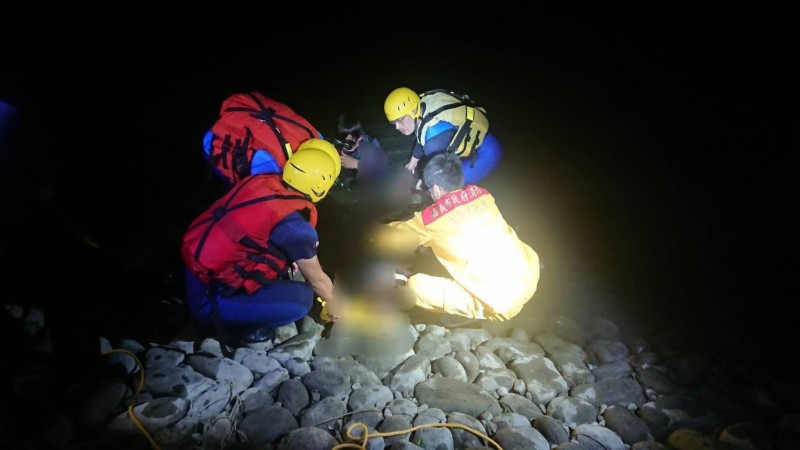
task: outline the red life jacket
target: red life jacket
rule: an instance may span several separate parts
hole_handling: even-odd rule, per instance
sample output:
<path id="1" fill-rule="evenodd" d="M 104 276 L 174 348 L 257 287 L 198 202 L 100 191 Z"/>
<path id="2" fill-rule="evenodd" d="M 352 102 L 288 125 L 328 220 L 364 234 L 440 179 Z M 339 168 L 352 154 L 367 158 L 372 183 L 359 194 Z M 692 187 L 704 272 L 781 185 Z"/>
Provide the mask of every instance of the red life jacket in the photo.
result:
<path id="1" fill-rule="evenodd" d="M 192 222 L 183 236 L 181 251 L 185 264 L 198 278 L 207 283 L 216 280 L 236 289 L 243 288 L 249 293 L 254 292 L 263 285 L 287 273 L 290 266 L 286 256 L 279 249 L 269 244 L 269 237 L 275 225 L 291 213 L 300 212 L 306 216 L 312 226 L 317 227 L 317 211 L 315 205 L 303 195 L 286 187 L 283 183 L 280 174 L 261 174 L 244 178 L 226 194 Z"/>
<path id="2" fill-rule="evenodd" d="M 222 104 L 218 118 L 211 129 L 212 136 L 210 145 L 209 162 L 221 172 L 232 184 L 251 174 L 251 163 L 256 150 L 263 150 L 269 153 L 282 171 L 288 159 L 301 143 L 311 138 L 317 138 L 322 135 L 307 120 L 285 104 L 257 92 L 232 94 Z"/>

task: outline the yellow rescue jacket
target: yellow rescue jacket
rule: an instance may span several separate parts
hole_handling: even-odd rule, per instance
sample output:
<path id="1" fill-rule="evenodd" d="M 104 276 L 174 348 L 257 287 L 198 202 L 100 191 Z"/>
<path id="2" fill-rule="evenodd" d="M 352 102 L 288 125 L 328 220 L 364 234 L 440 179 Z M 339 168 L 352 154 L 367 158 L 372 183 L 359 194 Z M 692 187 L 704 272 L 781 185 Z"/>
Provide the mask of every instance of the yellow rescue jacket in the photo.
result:
<path id="1" fill-rule="evenodd" d="M 486 189 L 473 185 L 467 185 L 464 189 L 451 192 L 407 220 L 386 224 L 391 229 L 375 239 L 391 246 L 428 246 L 453 279 L 495 314 L 501 314 L 518 309 L 532 298 L 537 288 L 540 272 L 539 255 L 527 244 L 520 240 L 513 228 L 509 226 L 498 209 L 493 197 Z"/>

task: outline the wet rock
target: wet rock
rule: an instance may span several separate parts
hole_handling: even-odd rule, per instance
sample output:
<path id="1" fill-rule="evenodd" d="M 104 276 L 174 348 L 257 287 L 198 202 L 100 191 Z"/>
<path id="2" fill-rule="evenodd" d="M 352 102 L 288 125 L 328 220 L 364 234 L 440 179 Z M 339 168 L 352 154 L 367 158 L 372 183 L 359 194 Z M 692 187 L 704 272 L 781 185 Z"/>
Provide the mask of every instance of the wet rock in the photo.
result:
<path id="1" fill-rule="evenodd" d="M 254 411 L 252 411 L 241 420 L 238 427 L 240 431 L 246 435 L 251 442 L 260 447 L 268 447 L 273 443 L 281 439 L 292 431 L 299 428 L 298 422 L 289 410 L 277 405 L 270 405 Z M 269 427 L 264 425 L 269 423 Z"/>
<path id="2" fill-rule="evenodd" d="M 500 398 L 499 402 L 503 409 L 512 412 L 518 413 L 531 420 L 541 417 L 544 413 L 537 405 L 530 400 L 520 395 L 514 393 L 510 393 Z"/>
<path id="3" fill-rule="evenodd" d="M 393 400 L 393 395 L 390 389 L 385 386 L 369 386 L 354 390 L 350 395 L 348 402 L 350 410 L 355 411 L 370 408 L 382 408 Z"/>
<path id="4" fill-rule="evenodd" d="M 466 371 L 463 365 L 458 362 L 453 356 L 446 355 L 432 362 L 432 372 L 447 378 L 457 379 L 464 382 L 469 382 Z"/>
<path id="5" fill-rule="evenodd" d="M 447 378 L 432 378 L 415 385 L 414 395 L 421 403 L 425 403 L 432 407 L 439 408 L 448 413 L 459 412 L 477 417 L 487 411 L 494 415 L 501 414 L 500 404 L 494 398 L 474 384 L 470 384 Z"/>
<path id="6" fill-rule="evenodd" d="M 625 450 L 626 446 L 618 435 L 612 431 L 595 423 L 590 424 L 581 424 L 572 431 L 572 438 L 590 449 L 607 450 Z"/>
<path id="7" fill-rule="evenodd" d="M 601 339 L 597 339 L 590 342 L 587 346 L 587 357 L 589 362 L 593 364 L 601 365 L 629 359 L 630 353 L 628 347 L 622 342 L 617 340 Z"/>
<path id="8" fill-rule="evenodd" d="M 278 389 L 277 396 L 277 401 L 281 403 L 281 405 L 290 411 L 296 417 L 301 410 L 310 404 L 310 396 L 307 387 L 299 379 L 290 379 L 283 382 Z"/>
<path id="9" fill-rule="evenodd" d="M 338 443 L 334 437 L 329 433 L 316 427 L 304 427 L 292 431 L 280 441 L 277 447 L 278 450 L 320 449 L 325 449 L 334 448 Z"/>
<path id="10" fill-rule="evenodd" d="M 523 428 L 532 426 L 530 420 L 526 417 L 520 414 L 511 412 L 509 413 L 503 413 L 493 418 L 492 419 L 496 430 L 501 430 L 505 428 L 514 427 L 521 427 Z"/>
<path id="11" fill-rule="evenodd" d="M 342 423 L 342 418 L 347 411 L 347 406 L 342 400 L 335 397 L 325 397 L 307 408 L 303 414 L 300 421 L 300 425 L 304 427 L 312 426 L 327 430 L 337 429 L 341 429 Z"/>
<path id="12" fill-rule="evenodd" d="M 504 450 L 550 450 L 550 445 L 541 433 L 530 426 L 526 427 L 509 427 L 498 431 L 494 436 L 493 440 L 497 442 Z"/>
<path id="13" fill-rule="evenodd" d="M 577 386 L 569 391 L 569 395 L 585 401 L 599 407 L 601 404 L 613 405 L 626 405 L 630 403 L 641 405 L 645 403 L 644 390 L 640 384 L 632 379 L 624 379 L 611 379 L 603 380 L 590 384 Z"/>
<path id="14" fill-rule="evenodd" d="M 402 415 L 396 415 L 385 419 L 380 426 L 378 430 L 382 433 L 388 433 L 397 432 L 410 429 L 412 426 L 410 422 Z M 411 432 L 407 432 L 385 437 L 385 443 L 388 445 L 400 441 L 408 441 L 411 436 Z"/>
<path id="15" fill-rule="evenodd" d="M 728 426 L 722 430 L 718 438 L 719 441 L 725 444 L 732 450 L 770 450 L 774 447 L 772 438 L 768 430 L 761 426 L 751 423 L 741 423 Z"/>
<path id="16" fill-rule="evenodd" d="M 549 359 L 544 357 L 534 355 L 529 357 L 516 359 L 508 364 L 508 368 L 514 371 L 518 378 L 524 381 L 527 387 L 527 394 L 531 395 L 533 401 L 538 404 L 546 404 L 560 394 L 567 392 L 568 386 L 566 382 L 554 365 Z"/>
<path id="17" fill-rule="evenodd" d="M 625 444 L 631 445 L 638 442 L 647 440 L 650 434 L 650 430 L 645 422 L 631 411 L 626 408 L 619 406 L 611 406 L 604 411 L 603 416 L 606 426 L 620 437 Z"/>
<path id="18" fill-rule="evenodd" d="M 678 429 L 670 434 L 666 441 L 667 446 L 676 450 L 689 450 L 710 448 L 712 449 L 718 447 L 716 440 L 711 436 L 695 430 L 689 429 Z"/>
<path id="19" fill-rule="evenodd" d="M 310 392 L 318 392 L 322 398 L 329 397 L 335 397 L 343 400 L 347 398 L 351 390 L 350 376 L 344 373 L 321 369 L 322 370 L 314 370 L 305 376 L 302 380 L 303 384 L 307 387 Z"/>
<path id="20" fill-rule="evenodd" d="M 535 418 L 532 423 L 533 427 L 543 435 L 551 445 L 557 446 L 568 442 L 570 438 L 570 432 L 568 427 L 561 422 L 551 417 L 542 415 L 542 416 Z"/>
<path id="21" fill-rule="evenodd" d="M 559 396 L 552 400 L 547 406 L 547 415 L 571 428 L 577 427 L 578 425 L 596 422 L 598 413 L 597 407 L 581 399 L 563 396 Z"/>
<path id="22" fill-rule="evenodd" d="M 484 440 L 479 437 L 476 432 L 486 436 L 486 431 L 480 421 L 474 417 L 461 413 L 451 413 L 448 418 L 447 423 L 463 425 L 466 428 L 449 428 L 453 439 L 453 446 L 456 448 L 468 448 L 478 446 L 485 444 Z"/>

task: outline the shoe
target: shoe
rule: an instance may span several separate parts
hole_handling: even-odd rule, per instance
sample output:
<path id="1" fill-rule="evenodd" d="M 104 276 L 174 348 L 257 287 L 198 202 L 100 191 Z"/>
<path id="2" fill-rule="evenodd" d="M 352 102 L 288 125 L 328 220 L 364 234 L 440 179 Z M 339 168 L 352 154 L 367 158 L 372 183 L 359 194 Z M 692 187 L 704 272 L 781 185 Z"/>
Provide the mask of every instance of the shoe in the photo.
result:
<path id="1" fill-rule="evenodd" d="M 482 321 L 482 319 L 472 318 L 445 313 L 441 315 L 440 322 L 445 328 L 480 328 L 480 326 L 474 326 L 479 325 Z"/>
<path id="2" fill-rule="evenodd" d="M 274 339 L 275 335 L 275 330 L 266 328 L 258 328 L 255 332 L 242 336 L 238 337 L 238 342 L 242 344 L 247 344 L 262 343 Z"/>
<path id="3" fill-rule="evenodd" d="M 395 271 L 394 276 L 394 278 L 396 281 L 397 286 L 404 286 L 407 284 L 408 280 L 408 276 L 402 273 Z"/>

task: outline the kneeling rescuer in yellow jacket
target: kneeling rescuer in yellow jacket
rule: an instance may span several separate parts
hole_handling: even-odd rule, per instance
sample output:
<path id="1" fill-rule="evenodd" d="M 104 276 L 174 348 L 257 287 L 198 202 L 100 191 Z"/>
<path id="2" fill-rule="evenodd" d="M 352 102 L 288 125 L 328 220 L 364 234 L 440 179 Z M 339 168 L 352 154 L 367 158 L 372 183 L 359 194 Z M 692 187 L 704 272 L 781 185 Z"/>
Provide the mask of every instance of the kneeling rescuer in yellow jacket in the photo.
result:
<path id="1" fill-rule="evenodd" d="M 446 313 L 476 319 L 507 320 L 517 315 L 535 293 L 540 275 L 539 255 L 527 244 L 520 239 L 498 209 L 493 196 L 484 188 L 476 185 L 465 185 L 460 159 L 451 152 L 434 156 L 424 170 L 423 179 L 434 202 L 407 220 L 392 222 L 381 226 L 371 241 L 385 249 L 414 249 L 418 246 L 428 246 L 451 277 L 441 277 L 418 273 L 409 277 L 407 285 L 416 295 L 416 306 L 433 312 Z"/>

